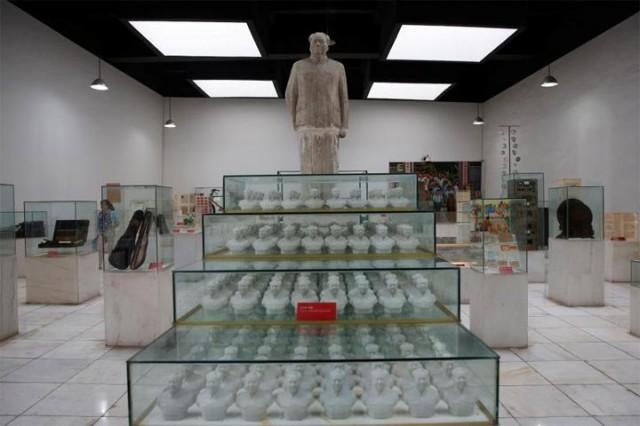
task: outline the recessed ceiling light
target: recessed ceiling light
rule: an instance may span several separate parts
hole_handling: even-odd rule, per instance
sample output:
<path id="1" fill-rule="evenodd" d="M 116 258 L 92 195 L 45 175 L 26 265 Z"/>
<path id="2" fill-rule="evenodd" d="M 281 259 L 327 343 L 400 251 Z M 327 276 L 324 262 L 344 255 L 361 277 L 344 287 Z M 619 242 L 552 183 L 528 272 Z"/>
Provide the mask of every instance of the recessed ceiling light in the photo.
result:
<path id="1" fill-rule="evenodd" d="M 130 24 L 158 50 L 165 56 L 200 56 L 223 57 L 260 57 L 261 55 L 247 23 L 243 22 L 156 21 L 155 21 L 129 21 Z"/>
<path id="2" fill-rule="evenodd" d="M 232 98 L 236 97 L 245 98 L 277 98 L 278 96 L 273 81 L 269 80 L 193 80 L 194 83 L 210 97 L 219 98 Z"/>
<path id="3" fill-rule="evenodd" d="M 400 83 L 378 82 L 374 82 L 367 96 L 368 99 L 390 99 L 413 100 L 434 100 L 448 88 L 452 85 L 447 83 L 442 84 L 438 83 Z"/>
<path id="4" fill-rule="evenodd" d="M 506 28 L 469 27 L 447 26 L 402 25 L 387 57 L 388 60 L 410 60 L 443 61 L 480 62 L 508 38 L 518 30 Z"/>

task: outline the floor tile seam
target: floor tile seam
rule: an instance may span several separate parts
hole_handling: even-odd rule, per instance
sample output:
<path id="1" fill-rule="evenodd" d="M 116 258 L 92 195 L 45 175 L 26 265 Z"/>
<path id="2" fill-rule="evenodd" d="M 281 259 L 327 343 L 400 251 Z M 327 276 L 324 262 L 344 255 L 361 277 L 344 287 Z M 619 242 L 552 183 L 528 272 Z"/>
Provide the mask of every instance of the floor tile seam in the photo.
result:
<path id="1" fill-rule="evenodd" d="M 56 385 L 53 389 L 45 394 L 35 402 L 28 407 L 17 416 L 19 417 L 25 415 L 26 412 L 42 401 L 62 386 L 65 384 L 49 383 L 41 383 L 44 384 L 49 384 Z M 15 419 L 11 421 L 15 421 Z"/>
<path id="2" fill-rule="evenodd" d="M 578 407 L 587 414 L 587 416 L 591 417 L 595 417 L 595 415 L 591 413 L 576 400 L 568 394 L 565 392 L 563 390 L 560 386 L 573 386 L 571 385 L 554 385 L 554 387 L 558 390 L 564 395 Z M 577 417 L 584 417 L 582 416 L 574 416 Z M 571 416 L 567 416 L 565 417 L 569 417 Z M 581 385 L 584 386 L 586 385 Z"/>
<path id="3" fill-rule="evenodd" d="M 612 377 L 603 370 L 602 370 L 595 365 L 594 365 L 590 363 L 594 361 L 584 361 L 586 362 L 593 368 L 612 380 L 617 384 L 623 386 L 626 384 L 635 384 L 633 383 L 624 383 L 620 382 Z M 594 362 L 601 361 L 609 362 L 614 361 L 622 361 L 620 362 L 629 361 L 634 361 L 632 360 L 597 360 Z"/>
<path id="4" fill-rule="evenodd" d="M 632 342 L 634 341 L 627 341 L 629 340 L 621 341 L 607 341 L 593 334 L 585 329 L 602 328 L 606 330 L 610 330 L 612 328 L 595 327 L 585 327 L 587 328 L 582 328 L 582 331 L 600 340 L 605 343 L 606 343 L 615 348 L 616 347 L 611 344 L 611 342 L 617 343 Z M 617 326 L 612 329 L 618 329 L 622 330 L 627 334 L 633 336 L 628 329 L 624 327 L 620 327 L 616 325 Z M 637 342 L 640 343 L 640 340 Z"/>
<path id="5" fill-rule="evenodd" d="M 564 346 L 564 345 L 574 343 L 594 343 L 592 344 L 599 343 L 603 343 L 615 350 L 620 350 L 614 346 L 606 342 L 601 341 L 599 342 L 566 342 L 562 344 L 558 343 L 554 343 L 567 352 L 574 356 L 579 360 L 586 361 L 621 361 L 626 359 L 615 358 L 617 359 L 604 359 L 592 360 L 582 359 L 581 356 Z M 622 351 L 626 355 L 630 355 Z"/>
<path id="6" fill-rule="evenodd" d="M 558 361 L 533 361 L 538 363 L 553 362 L 557 363 L 562 362 L 562 363 L 569 362 L 580 362 L 593 368 L 598 372 L 602 373 L 601 371 L 592 366 L 585 360 L 570 360 L 568 361 L 562 360 Z M 541 370 L 537 369 L 535 366 L 530 364 L 530 367 L 552 384 L 560 386 L 561 385 L 571 385 L 568 383 L 554 383 L 547 377 L 543 374 Z M 614 383 L 608 383 L 611 384 L 616 383 L 620 384 L 616 380 L 611 377 L 607 375 L 603 374 L 606 378 L 610 379 Z"/>

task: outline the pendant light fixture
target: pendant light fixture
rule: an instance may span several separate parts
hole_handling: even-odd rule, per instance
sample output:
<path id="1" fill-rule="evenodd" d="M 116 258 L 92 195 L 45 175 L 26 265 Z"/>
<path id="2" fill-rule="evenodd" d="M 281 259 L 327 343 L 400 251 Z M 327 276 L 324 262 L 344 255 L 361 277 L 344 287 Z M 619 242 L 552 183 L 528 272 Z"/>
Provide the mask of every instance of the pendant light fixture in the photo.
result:
<path id="1" fill-rule="evenodd" d="M 99 91 L 105 91 L 109 90 L 109 89 L 106 83 L 102 78 L 101 71 L 101 61 L 98 57 L 98 78 L 96 78 L 90 85 L 91 89 Z"/>
<path id="2" fill-rule="evenodd" d="M 168 98 L 168 104 L 169 118 L 165 121 L 164 126 L 166 128 L 176 128 L 177 126 L 175 122 L 172 118 L 171 102 L 171 98 Z"/>
<path id="3" fill-rule="evenodd" d="M 554 87 L 558 85 L 559 84 L 556 78 L 551 75 L 550 69 L 550 65 L 549 63 L 547 71 L 547 75 L 543 80 L 540 85 L 545 88 L 550 87 Z"/>
<path id="4" fill-rule="evenodd" d="M 480 114 L 480 105 L 478 102 L 477 107 L 477 116 L 473 122 L 473 125 L 477 125 L 480 126 L 485 124 L 483 119 Z"/>

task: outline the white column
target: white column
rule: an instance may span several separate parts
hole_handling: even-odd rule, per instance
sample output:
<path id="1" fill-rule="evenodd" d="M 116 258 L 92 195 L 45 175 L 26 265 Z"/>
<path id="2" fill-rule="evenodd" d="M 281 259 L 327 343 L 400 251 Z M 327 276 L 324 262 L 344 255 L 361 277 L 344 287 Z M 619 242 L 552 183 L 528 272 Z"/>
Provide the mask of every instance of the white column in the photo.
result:
<path id="1" fill-rule="evenodd" d="M 18 301 L 17 290 L 16 267 L 16 256 L 0 256 L 0 340 L 10 337 L 18 333 Z"/>

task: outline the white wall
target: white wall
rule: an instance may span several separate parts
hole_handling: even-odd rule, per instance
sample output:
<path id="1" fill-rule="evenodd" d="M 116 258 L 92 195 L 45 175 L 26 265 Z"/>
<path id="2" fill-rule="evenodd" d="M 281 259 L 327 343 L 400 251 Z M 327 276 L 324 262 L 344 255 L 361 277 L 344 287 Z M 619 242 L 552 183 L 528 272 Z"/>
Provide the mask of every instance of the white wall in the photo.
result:
<path id="1" fill-rule="evenodd" d="M 180 191 L 188 191 L 197 186 L 221 185 L 223 174 L 274 173 L 278 170 L 295 170 L 299 168 L 297 141 L 283 100 L 225 100 L 184 98 L 173 100 L 172 109 L 177 128 L 165 130 L 165 183 Z M 339 160 L 341 170 L 366 169 L 372 172 L 387 172 L 389 161 L 418 161 L 428 153 L 432 160 L 460 160 L 481 161 L 481 129 L 471 124 L 476 113 L 475 104 L 424 102 L 350 101 L 350 129 L 346 139 L 342 139 Z"/>
<path id="2" fill-rule="evenodd" d="M 484 129 L 485 193 L 489 195 L 500 195 L 500 166 L 497 148 L 498 125 L 515 124 L 520 125 L 521 154 L 523 161 L 520 172 L 544 172 L 548 188 L 552 181 L 562 177 L 580 177 L 585 185 L 605 185 L 605 208 L 610 211 L 640 211 L 640 140 L 639 15 L 637 14 L 551 64 L 552 73 L 561 83 L 554 88 L 543 88 L 539 86 L 546 72 L 546 68 L 525 79 L 487 102 L 484 107 Z"/>
<path id="3" fill-rule="evenodd" d="M 96 200 L 100 198 L 100 186 L 106 182 L 137 183 L 160 183 L 162 150 L 162 97 L 106 64 L 103 68 L 103 75 L 112 90 L 99 92 L 90 89 L 89 84 L 96 76 L 97 61 L 95 57 L 9 3 L 2 1 L 0 58 L 2 65 L 0 92 L 2 123 L 0 130 L 0 181 L 16 184 L 16 205 L 20 207 L 23 200 L 89 199 Z"/>

